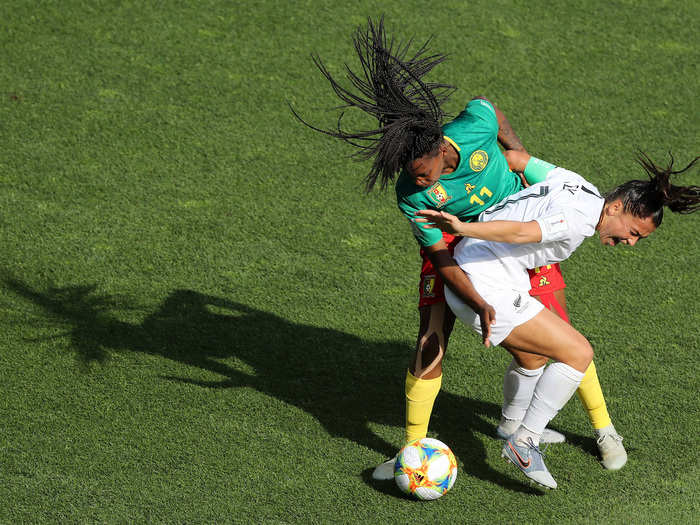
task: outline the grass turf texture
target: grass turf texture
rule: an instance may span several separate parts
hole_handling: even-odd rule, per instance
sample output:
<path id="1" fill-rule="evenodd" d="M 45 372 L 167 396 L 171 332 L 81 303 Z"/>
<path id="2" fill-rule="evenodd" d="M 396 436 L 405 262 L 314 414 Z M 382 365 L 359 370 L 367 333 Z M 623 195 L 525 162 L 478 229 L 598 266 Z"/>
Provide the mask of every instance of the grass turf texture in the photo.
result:
<path id="1" fill-rule="evenodd" d="M 574 398 L 554 422 L 571 443 L 551 447 L 547 462 L 561 488 L 544 494 L 500 460 L 500 445 L 490 437 L 499 414 L 501 373 L 509 359 L 501 349 L 484 350 L 464 327 L 455 329 L 430 434 L 450 444 L 461 465 L 454 491 L 435 503 L 423 504 L 403 498 L 392 483 L 373 483 L 370 468 L 395 452 L 403 436 L 403 378 L 416 333 L 417 248 L 389 193 L 363 196 L 361 180 L 369 164 L 348 161 L 349 148 L 306 129 L 290 116 L 287 101 L 317 124 L 332 124 L 333 95 L 311 63 L 309 52 L 318 51 L 335 74 L 353 58 L 350 35 L 369 16 L 385 12 L 390 33 L 402 38 L 435 34 L 434 49 L 452 55 L 434 76 L 461 87 L 447 106 L 455 115 L 472 95 L 484 94 L 502 107 L 531 153 L 581 173 L 604 190 L 642 173 L 632 160 L 637 145 L 659 161 L 671 148 L 682 164 L 698 154 L 699 8 L 697 2 L 585 2 L 559 7 L 522 2 L 470 2 L 468 7 L 426 9 L 425 3 L 337 2 L 158 2 L 156 8 L 136 2 L 10 2 L 0 24 L 0 190 L 2 265 L 0 296 L 0 522 L 74 522 L 405 523 L 688 522 L 698 515 L 698 325 L 698 217 L 667 216 L 659 232 L 633 249 L 604 249 L 589 240 L 565 266 L 572 320 L 596 347 L 598 369 L 611 413 L 630 453 L 628 466 L 614 474 L 597 465 L 593 436 L 579 402 Z"/>

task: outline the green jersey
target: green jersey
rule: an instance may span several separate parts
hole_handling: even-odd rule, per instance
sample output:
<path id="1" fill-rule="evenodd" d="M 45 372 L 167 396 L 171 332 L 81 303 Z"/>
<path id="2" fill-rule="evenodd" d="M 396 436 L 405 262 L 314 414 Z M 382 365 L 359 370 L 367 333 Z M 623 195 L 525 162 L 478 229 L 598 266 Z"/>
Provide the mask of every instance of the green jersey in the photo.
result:
<path id="1" fill-rule="evenodd" d="M 463 221 L 472 221 L 483 211 L 523 188 L 518 176 L 511 172 L 497 142 L 499 127 L 494 107 L 487 101 L 482 99 L 471 100 L 456 119 L 443 126 L 444 138 L 459 152 L 459 163 L 454 172 L 442 175 L 438 182 L 427 188 L 417 186 L 405 169 L 401 172 L 395 186 L 398 206 L 411 223 L 414 235 L 421 246 L 425 247 L 433 245 L 442 239 L 442 232 L 438 229 L 426 229 L 415 223 L 415 212 L 422 209 L 445 211 L 457 216 Z"/>

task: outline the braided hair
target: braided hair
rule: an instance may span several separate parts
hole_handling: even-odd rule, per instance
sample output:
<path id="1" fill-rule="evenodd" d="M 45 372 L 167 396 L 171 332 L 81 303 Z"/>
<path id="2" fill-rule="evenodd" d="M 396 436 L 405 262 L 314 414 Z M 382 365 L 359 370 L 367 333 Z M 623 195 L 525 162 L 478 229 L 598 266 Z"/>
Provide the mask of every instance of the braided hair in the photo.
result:
<path id="1" fill-rule="evenodd" d="M 646 153 L 639 151 L 638 162 L 649 176 L 650 180 L 646 181 L 635 180 L 624 183 L 606 195 L 606 202 L 611 202 L 618 199 L 622 201 L 624 211 L 634 216 L 641 218 L 651 217 L 656 228 L 662 223 L 664 205 L 674 212 L 684 214 L 689 214 L 700 208 L 700 186 L 676 186 L 670 183 L 670 177 L 685 172 L 694 166 L 700 158 L 696 157 L 685 168 L 678 170 L 673 170 L 674 158 L 669 152 L 670 161 L 667 167 L 661 168 L 654 163 Z"/>
<path id="2" fill-rule="evenodd" d="M 446 117 L 441 108 L 442 103 L 457 89 L 448 84 L 427 82 L 422 78 L 445 59 L 445 55 L 428 53 L 429 38 L 415 53 L 408 53 L 414 40 L 410 39 L 403 45 L 386 35 L 383 16 L 376 24 L 369 18 L 367 28 L 358 27 L 353 38 L 354 46 L 361 65 L 361 74 L 355 74 L 346 63 L 346 75 L 353 87 L 349 89 L 342 86 L 334 79 L 320 58 L 312 54 L 314 62 L 343 104 L 333 109 L 341 110 L 335 129 L 322 129 L 309 124 L 290 106 L 293 114 L 304 124 L 317 131 L 342 140 L 360 149 L 354 156 L 360 160 L 374 159 L 369 174 L 365 177 L 366 191 L 371 191 L 378 179 L 381 189 L 385 189 L 398 173 L 411 161 L 426 155 L 436 155 L 443 140 L 442 123 Z M 347 108 L 357 108 L 377 119 L 377 126 L 362 130 L 349 130 L 342 127 L 342 120 Z"/>

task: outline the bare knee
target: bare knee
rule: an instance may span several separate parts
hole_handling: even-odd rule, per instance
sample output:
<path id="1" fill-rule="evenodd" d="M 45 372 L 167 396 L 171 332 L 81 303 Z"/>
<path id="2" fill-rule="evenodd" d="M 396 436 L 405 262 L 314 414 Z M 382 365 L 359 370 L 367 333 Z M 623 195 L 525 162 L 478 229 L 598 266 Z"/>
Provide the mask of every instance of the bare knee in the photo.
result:
<path id="1" fill-rule="evenodd" d="M 570 360 L 565 363 L 581 372 L 585 372 L 593 359 L 594 355 L 594 351 L 589 342 L 585 338 L 580 342 L 572 349 Z"/>
<path id="2" fill-rule="evenodd" d="M 410 366 L 410 371 L 415 377 L 429 379 L 438 377 L 442 372 L 442 360 L 446 351 L 448 339 L 455 321 L 454 315 L 444 302 L 419 308 L 420 316 L 420 328 L 414 358 Z"/>
<path id="3" fill-rule="evenodd" d="M 416 377 L 426 379 L 431 379 L 439 376 L 442 372 L 442 360 L 445 354 L 444 335 L 440 332 L 433 332 L 429 334 L 421 334 L 417 342 L 415 355 L 410 368 L 412 374 Z"/>

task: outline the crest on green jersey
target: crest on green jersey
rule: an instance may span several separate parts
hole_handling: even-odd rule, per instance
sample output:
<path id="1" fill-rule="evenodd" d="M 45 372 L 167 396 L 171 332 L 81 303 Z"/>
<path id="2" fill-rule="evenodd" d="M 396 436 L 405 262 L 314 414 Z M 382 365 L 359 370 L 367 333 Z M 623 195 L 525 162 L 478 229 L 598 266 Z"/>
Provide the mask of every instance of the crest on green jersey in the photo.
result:
<path id="1" fill-rule="evenodd" d="M 437 208 L 443 207 L 452 197 L 447 192 L 443 186 L 438 182 L 429 188 L 426 192 L 429 198 Z"/>
<path id="2" fill-rule="evenodd" d="M 483 150 L 475 150 L 471 155 L 469 161 L 471 169 L 476 172 L 480 172 L 485 168 L 488 163 L 489 158 L 487 152 Z"/>

